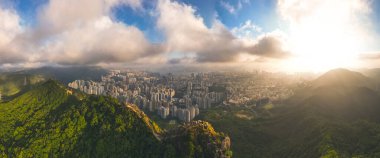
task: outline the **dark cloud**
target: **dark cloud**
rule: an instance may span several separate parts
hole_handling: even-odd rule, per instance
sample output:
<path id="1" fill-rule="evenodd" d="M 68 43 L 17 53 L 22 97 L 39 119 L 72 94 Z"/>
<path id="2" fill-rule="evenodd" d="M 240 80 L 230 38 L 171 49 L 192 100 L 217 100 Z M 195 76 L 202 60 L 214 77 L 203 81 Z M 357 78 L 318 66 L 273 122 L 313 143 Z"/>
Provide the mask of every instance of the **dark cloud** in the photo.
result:
<path id="1" fill-rule="evenodd" d="M 263 36 L 262 38 L 258 39 L 258 41 L 256 44 L 252 46 L 247 48 L 247 52 L 251 54 L 263 57 L 276 58 L 285 58 L 290 56 L 290 52 L 284 50 L 283 48 L 284 44 L 282 40 L 281 42 L 281 39 L 275 36 Z"/>
<path id="2" fill-rule="evenodd" d="M 196 61 L 199 62 L 232 62 L 236 61 L 237 58 L 239 53 L 231 50 L 232 51 L 227 51 L 223 52 L 223 51 L 212 53 L 202 53 L 198 54 Z"/>
<path id="3" fill-rule="evenodd" d="M 7 64 L 15 64 L 23 62 L 27 61 L 26 60 L 26 58 L 24 56 L 13 52 L 5 51 L 0 50 L 0 65 Z"/>
<path id="4" fill-rule="evenodd" d="M 185 57 L 178 58 L 174 58 L 167 61 L 169 62 L 166 63 L 171 64 L 193 64 L 195 61 L 196 60 L 192 57 L 185 56 Z"/>

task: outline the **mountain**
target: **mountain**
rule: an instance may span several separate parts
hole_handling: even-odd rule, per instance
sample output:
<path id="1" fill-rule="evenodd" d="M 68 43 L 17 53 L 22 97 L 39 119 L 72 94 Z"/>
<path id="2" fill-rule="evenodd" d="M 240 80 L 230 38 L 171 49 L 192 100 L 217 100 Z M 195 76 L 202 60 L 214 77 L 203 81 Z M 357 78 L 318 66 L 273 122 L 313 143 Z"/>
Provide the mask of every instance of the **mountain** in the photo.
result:
<path id="1" fill-rule="evenodd" d="M 366 76 L 372 79 L 376 82 L 376 90 L 379 91 L 380 89 L 380 68 L 376 68 L 372 69 L 363 69 L 359 71 L 364 74 Z"/>
<path id="2" fill-rule="evenodd" d="M 372 69 L 359 69 L 358 72 L 360 72 L 364 75 L 374 79 L 379 80 L 380 78 L 380 68 L 374 68 Z"/>
<path id="3" fill-rule="evenodd" d="M 0 157 L 228 157 L 232 154 L 229 148 L 229 137 L 223 134 L 215 132 L 211 125 L 206 122 L 201 121 L 183 125 L 170 131 L 163 131 L 141 111 L 135 105 L 122 105 L 115 99 L 109 97 L 88 95 L 77 92 L 67 89 L 56 81 L 52 80 L 48 81 L 5 103 L 0 103 Z M 177 148 L 177 146 L 182 146 L 185 148 Z"/>
<path id="4" fill-rule="evenodd" d="M 312 82 L 312 86 L 300 91 L 295 96 L 303 100 L 296 102 L 293 100 L 289 101 L 288 104 L 296 105 L 298 107 L 308 107 L 314 110 L 319 110 L 324 115 L 331 114 L 331 117 L 340 117 L 343 119 L 347 119 L 351 118 L 356 119 L 369 119 L 375 121 L 380 121 L 380 116 L 376 113 L 380 112 L 380 102 L 378 93 L 375 92 L 373 80 L 365 76 L 360 73 L 343 69 L 335 69 L 324 74 Z"/>
<path id="5" fill-rule="evenodd" d="M 29 90 L 31 88 L 36 84 L 43 82 L 46 79 L 43 76 L 39 75 L 35 75 L 19 73 L 2 73 L 4 74 L 0 74 L 0 94 L 2 94 L 2 97 L 6 99 L 7 97 L 15 95 L 23 91 Z"/>
<path id="6" fill-rule="evenodd" d="M 88 80 L 99 81 L 101 80 L 101 76 L 108 74 L 108 70 L 99 67 L 81 66 L 72 66 L 70 67 L 44 67 L 26 70 L 20 71 L 18 73 L 30 74 L 37 75 L 41 75 L 45 77 L 45 78 L 49 78 L 57 80 L 65 84 L 66 84 L 73 81 L 78 79 L 83 80 Z"/>
<path id="7" fill-rule="evenodd" d="M 356 72 L 345 69 L 339 68 L 341 69 L 334 69 L 329 71 L 322 75 L 313 82 L 312 84 L 314 88 L 329 86 L 333 86 L 352 87 L 366 87 L 372 89 L 375 87 L 375 81 L 371 79 L 358 72 Z"/>
<path id="8" fill-rule="evenodd" d="M 343 69 L 337 69 L 328 72 L 314 81 L 311 87 L 300 92 L 297 96 L 301 96 L 305 94 L 302 101 L 293 102 L 291 101 L 286 104 L 293 104 L 293 106 L 287 106 L 277 109 L 277 116 L 272 120 L 273 124 L 266 126 L 266 130 L 270 130 L 282 128 L 281 132 L 267 131 L 278 138 L 284 138 L 284 141 L 279 141 L 274 144 L 279 145 L 286 145 L 290 148 L 285 148 L 280 154 L 287 153 L 283 156 L 290 157 L 332 157 L 336 156 L 341 157 L 378 157 L 380 154 L 380 148 L 377 143 L 380 141 L 380 136 L 375 133 L 380 132 L 380 103 L 380 97 L 373 89 L 372 80 L 359 73 Z"/>
<path id="9" fill-rule="evenodd" d="M 108 73 L 108 70 L 98 67 L 78 66 L 76 67 L 45 67 L 37 68 L 26 70 L 21 70 L 5 72 L 0 74 L 0 93 L 3 99 L 7 100 L 19 94 L 32 88 L 36 84 L 40 83 L 49 79 L 54 79 L 66 84 L 73 81 L 78 79 L 87 80 L 100 81 L 102 76 Z"/>
<path id="10" fill-rule="evenodd" d="M 231 138 L 235 157 L 282 157 L 286 158 L 299 157 L 311 158 L 324 157 L 380 157 L 380 115 L 380 95 L 367 85 L 371 80 L 359 73 L 342 69 L 338 69 L 327 72 L 312 82 L 312 85 L 299 91 L 292 97 L 285 101 L 283 105 L 277 105 L 269 111 L 269 117 L 247 120 L 237 119 L 232 115 L 223 116 L 226 111 L 234 107 L 227 107 L 223 109 L 218 113 L 210 111 L 203 119 L 212 123 L 217 130 L 227 133 Z"/>

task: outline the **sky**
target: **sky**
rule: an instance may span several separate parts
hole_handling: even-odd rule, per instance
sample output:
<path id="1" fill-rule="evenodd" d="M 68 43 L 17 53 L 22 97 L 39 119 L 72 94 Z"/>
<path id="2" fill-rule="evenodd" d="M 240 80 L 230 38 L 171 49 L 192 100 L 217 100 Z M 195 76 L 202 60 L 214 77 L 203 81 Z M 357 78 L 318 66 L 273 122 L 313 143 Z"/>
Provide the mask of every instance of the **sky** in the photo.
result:
<path id="1" fill-rule="evenodd" d="M 0 67 L 34 67 L 51 65 L 60 66 L 92 65 L 110 67 L 125 67 L 134 66 L 157 67 L 177 67 L 226 68 L 265 69 L 277 71 L 324 71 L 336 67 L 359 68 L 380 67 L 380 1 L 374 0 L 193 0 L 0 0 Z"/>

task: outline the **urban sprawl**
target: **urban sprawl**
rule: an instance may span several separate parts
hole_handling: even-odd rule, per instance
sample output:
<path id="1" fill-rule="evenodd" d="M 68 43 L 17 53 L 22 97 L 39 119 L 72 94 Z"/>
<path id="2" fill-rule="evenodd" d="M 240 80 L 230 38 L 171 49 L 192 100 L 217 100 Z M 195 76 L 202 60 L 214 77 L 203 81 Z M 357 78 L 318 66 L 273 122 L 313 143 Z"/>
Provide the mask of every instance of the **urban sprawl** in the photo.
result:
<path id="1" fill-rule="evenodd" d="M 300 80 L 293 75 L 289 75 L 254 71 L 247 73 L 222 72 L 173 74 L 169 73 L 164 75 L 142 71 L 127 71 L 113 70 L 108 74 L 101 77 L 101 81 L 96 82 L 92 81 L 76 80 L 68 84 L 69 87 L 76 89 L 88 94 L 111 96 L 124 103 L 136 105 L 147 112 L 156 113 L 163 119 L 170 118 L 176 118 L 181 121 L 185 122 L 189 122 L 199 114 L 200 110 L 210 108 L 214 106 L 224 106 L 228 105 L 245 106 L 249 105 L 254 106 L 276 102 L 281 102 L 281 100 L 293 94 L 289 86 Z"/>

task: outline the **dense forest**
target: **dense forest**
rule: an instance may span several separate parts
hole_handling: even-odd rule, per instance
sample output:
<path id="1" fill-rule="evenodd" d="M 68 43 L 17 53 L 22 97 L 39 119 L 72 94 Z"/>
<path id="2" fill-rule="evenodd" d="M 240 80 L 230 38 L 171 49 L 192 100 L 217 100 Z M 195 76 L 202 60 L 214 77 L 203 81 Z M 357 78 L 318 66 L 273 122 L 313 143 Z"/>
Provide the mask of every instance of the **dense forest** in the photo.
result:
<path id="1" fill-rule="evenodd" d="M 171 131 L 163 131 L 141 111 L 133 105 L 122 105 L 115 99 L 103 96 L 90 96 L 67 89 L 56 81 L 50 80 L 33 89 L 7 102 L 0 104 L 0 151 L 1 157 L 228 157 L 233 154 L 229 149 L 229 137 L 223 134 L 215 132 L 211 125 L 201 121 L 183 125 L 178 128 Z M 177 148 L 177 146 L 186 146 L 186 148 Z"/>

